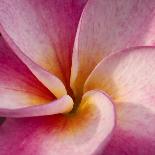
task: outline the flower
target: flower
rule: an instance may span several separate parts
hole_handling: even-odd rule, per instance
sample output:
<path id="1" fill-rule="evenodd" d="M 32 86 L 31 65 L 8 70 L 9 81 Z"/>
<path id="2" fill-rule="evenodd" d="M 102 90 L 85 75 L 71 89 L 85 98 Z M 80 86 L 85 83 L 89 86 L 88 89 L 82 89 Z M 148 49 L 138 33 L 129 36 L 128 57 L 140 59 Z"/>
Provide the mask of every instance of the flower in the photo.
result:
<path id="1" fill-rule="evenodd" d="M 0 31 L 2 35 L 0 38 L 0 100 L 1 98 L 0 111 L 1 120 L 0 127 L 0 155 L 89 155 L 93 154 L 96 155 L 155 155 L 155 149 L 155 46 L 155 4 L 155 0 L 125 0 L 63 0 L 0 0 Z"/>

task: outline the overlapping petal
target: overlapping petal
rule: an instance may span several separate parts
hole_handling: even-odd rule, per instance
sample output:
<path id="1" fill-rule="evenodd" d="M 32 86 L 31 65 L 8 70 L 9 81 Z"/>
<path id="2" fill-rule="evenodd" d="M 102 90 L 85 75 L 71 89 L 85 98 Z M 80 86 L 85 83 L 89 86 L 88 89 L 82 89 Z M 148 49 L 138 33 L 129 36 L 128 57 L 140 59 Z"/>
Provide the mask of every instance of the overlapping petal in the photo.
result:
<path id="1" fill-rule="evenodd" d="M 28 155 L 57 155 L 61 154 L 68 155 L 72 154 L 73 155 L 89 155 L 94 153 L 98 153 L 103 150 L 105 146 L 111 137 L 111 134 L 115 124 L 115 114 L 113 105 L 109 98 L 101 92 L 95 91 L 90 91 L 85 94 L 83 98 L 80 106 L 77 112 L 72 114 L 64 115 L 57 115 L 41 117 L 32 118 L 28 118 L 8 119 L 1 125 L 0 130 L 0 135 L 1 139 L 0 144 L 0 154 L 3 155 L 17 154 Z"/>
<path id="2" fill-rule="evenodd" d="M 59 78 L 54 75 L 37 64 L 33 61 L 20 50 L 8 36 L 4 31 L 3 36 L 4 36 L 8 39 L 7 40 L 10 44 L 9 49 L 11 45 L 11 49 L 13 50 L 14 54 L 16 54 L 19 58 L 29 69 L 42 84 L 47 88 L 58 98 L 59 98 L 67 94 L 66 88 L 65 87 L 63 83 Z M 5 43 L 7 46 L 9 45 Z"/>
<path id="3" fill-rule="evenodd" d="M 41 103 L 41 105 L 30 106 L 22 108 L 14 109 L 4 108 L 0 108 L 0 116 L 7 117 L 9 117 L 14 118 L 12 117 L 18 118 L 25 117 L 40 116 L 51 115 L 63 113 L 67 113 L 71 111 L 73 107 L 73 101 L 71 97 L 67 95 L 66 95 L 61 98 L 53 101 L 49 103 L 44 103 L 46 104 Z M 15 101 L 19 104 L 20 104 L 20 101 Z"/>
<path id="4" fill-rule="evenodd" d="M 8 45 L 4 40 L 2 36 L 0 36 L 0 96 L 1 100 L 0 109 L 0 116 L 7 117 L 26 117 L 35 116 L 50 115 L 59 113 L 63 113 L 71 111 L 73 107 L 73 102 L 71 98 L 67 95 L 65 95 L 63 89 L 59 91 L 58 83 L 51 78 L 50 74 L 33 63 L 29 63 L 34 72 L 41 78 L 42 77 L 41 81 L 46 81 L 47 89 L 36 77 L 32 73 L 26 66 L 13 52 Z M 57 96 L 55 97 L 50 91 L 54 91 Z M 60 97 L 60 99 L 56 100 L 55 101 L 56 97 Z M 1 121 L 3 124 L 3 119 L 0 119 L 0 123 Z M 53 84 L 50 87 L 49 84 Z M 47 88 L 52 88 L 49 90 Z"/>
<path id="5" fill-rule="evenodd" d="M 81 18 L 79 23 L 78 32 L 76 36 L 73 57 L 73 61 L 71 83 L 72 87 L 75 92 L 81 92 L 83 87 L 83 83 L 84 83 L 89 74 L 99 61 L 109 54 L 113 52 L 118 52 L 128 47 L 150 45 L 155 45 L 155 0 L 150 0 L 149 2 L 146 0 L 138 1 L 140 0 L 89 0 L 84 10 Z"/>
<path id="6" fill-rule="evenodd" d="M 1 36 L 0 39 L 0 98 L 1 102 L 0 104 L 0 108 L 7 108 L 12 109 L 25 107 L 29 106 L 36 105 L 43 103 L 51 102 L 55 98 L 53 94 L 41 83 L 36 78 L 20 59 L 16 56 L 5 42 L 3 38 Z"/>
<path id="7" fill-rule="evenodd" d="M 153 122 L 155 122 L 155 66 L 155 47 L 136 47 L 138 48 L 129 49 L 112 55 L 99 63 L 97 67 L 93 71 L 88 78 L 85 84 L 85 91 L 93 89 L 99 89 L 103 90 L 111 96 L 116 104 L 117 118 L 117 128 L 114 133 L 114 137 L 112 139 L 105 152 L 106 155 L 118 155 L 123 153 L 128 155 L 132 154 L 141 155 L 151 155 L 155 154 L 155 126 Z"/>
<path id="8" fill-rule="evenodd" d="M 35 1 L 27 0 L 22 1 L 18 0 L 0 0 L 0 14 L 1 32 L 5 37 L 4 32 L 7 33 L 14 43 L 18 46 L 21 51 L 35 62 L 45 69 L 50 71 L 61 79 L 65 82 L 69 82 L 71 61 L 72 53 L 72 48 L 77 27 L 80 16 L 83 8 L 87 0 L 74 1 L 70 0 L 61 1 L 57 0 L 33 0 Z M 4 39 L 8 40 L 7 37 Z"/>
<path id="9" fill-rule="evenodd" d="M 87 4 L 81 17 L 75 41 L 73 57 L 72 56 L 72 50 L 76 31 L 79 19 L 84 6 L 87 0 L 74 1 L 70 0 L 63 1 L 55 0 L 33 0 L 35 1 L 27 0 L 0 0 L 0 30 L 9 46 L 5 42 L 1 36 L 0 41 L 0 97 L 1 101 L 0 108 L 0 155 L 7 155 L 13 154 L 26 155 L 62 155 L 88 155 L 92 154 L 117 155 L 129 155 L 133 154 L 140 155 L 155 155 L 155 127 L 153 123 L 155 119 L 155 47 L 142 47 L 132 48 L 120 52 L 120 50 L 139 45 L 155 45 L 155 1 L 121 0 L 90 0 Z M 83 91 L 85 93 L 80 104 L 76 102 L 75 111 L 70 112 L 73 107 L 73 99 L 66 93 L 73 95 L 69 85 L 70 83 L 75 95 L 75 102 L 81 98 Z M 105 56 L 115 52 L 119 52 L 106 58 L 102 60 Z M 71 60 L 72 58 L 72 71 L 70 79 Z M 114 132 L 115 120 L 117 117 L 117 123 Z M 117 108 L 114 110 L 113 102 Z M 12 117 L 6 119 L 2 117 Z M 30 117 L 28 118 L 19 118 L 21 117 Z M 110 95 L 111 99 L 106 95 Z"/>

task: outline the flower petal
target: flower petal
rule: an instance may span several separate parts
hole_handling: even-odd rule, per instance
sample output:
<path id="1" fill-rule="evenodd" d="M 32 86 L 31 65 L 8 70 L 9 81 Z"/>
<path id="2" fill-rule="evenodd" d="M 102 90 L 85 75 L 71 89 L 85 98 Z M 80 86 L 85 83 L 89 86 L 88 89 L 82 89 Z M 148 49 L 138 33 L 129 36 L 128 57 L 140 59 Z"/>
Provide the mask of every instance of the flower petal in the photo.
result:
<path id="1" fill-rule="evenodd" d="M 143 1 L 135 0 L 90 0 L 85 7 L 79 24 L 77 36 L 76 35 L 72 64 L 73 64 L 72 69 L 71 84 L 74 91 L 82 91 L 83 85 L 85 81 L 89 74 L 100 60 L 101 60 L 106 56 L 113 52 L 119 52 L 119 51 L 132 46 L 155 45 L 155 28 L 154 30 L 155 24 L 155 1 L 153 0 L 147 1 L 149 0 L 141 0 Z"/>
<path id="2" fill-rule="evenodd" d="M 12 41 L 5 32 L 4 34 L 3 32 L 3 37 L 4 35 L 6 39 L 7 37 L 7 41 L 10 43 L 14 53 L 20 58 L 20 59 L 29 69 L 42 84 L 47 88 L 58 98 L 59 98 L 67 94 L 66 88 L 65 87 L 62 81 L 55 76 L 51 73 L 44 69 L 40 66 L 35 63 L 28 57 L 23 53 L 21 51 Z M 5 42 L 3 39 L 2 43 L 7 45 L 4 46 L 8 46 Z"/>
<path id="3" fill-rule="evenodd" d="M 67 113 L 71 111 L 73 107 L 73 101 L 71 97 L 67 95 L 57 100 L 52 101 L 54 102 L 44 104 L 42 105 L 35 106 L 31 106 L 23 108 L 17 109 L 6 109 L 0 108 L 0 116 L 7 117 L 12 117 L 10 118 L 17 117 L 26 117 L 39 116 L 50 115 L 63 113 Z M 18 100 L 17 102 L 19 102 Z"/>
<path id="4" fill-rule="evenodd" d="M 3 155 L 17 154 L 28 155 L 57 155 L 61 154 L 68 155 L 72 154 L 73 155 L 89 155 L 101 150 L 99 149 L 103 149 L 109 140 L 111 136 L 110 136 L 115 123 L 115 117 L 113 104 L 111 102 L 102 92 L 91 91 L 84 95 L 81 105 L 77 113 L 65 115 L 59 115 L 44 117 L 27 118 L 13 119 L 7 119 L 0 127 L 0 154 Z"/>
<path id="5" fill-rule="evenodd" d="M 148 109 L 140 105 L 135 105 L 131 103 L 125 103 L 124 105 L 117 108 L 117 118 L 117 127 L 114 132 L 114 134 L 110 142 L 106 148 L 104 154 L 102 155 L 133 155 L 131 154 L 138 155 L 154 155 L 155 153 L 155 124 L 154 126 L 155 118 L 155 113 Z"/>
<path id="6" fill-rule="evenodd" d="M 109 57 L 100 62 L 90 75 L 87 80 L 85 84 L 85 91 L 93 89 L 99 89 L 103 90 L 111 96 L 116 104 L 117 118 L 117 129 L 114 133 L 114 137 L 108 147 L 105 154 L 109 155 L 119 155 L 123 153 L 128 155 L 132 154 L 141 155 L 155 155 L 155 124 L 154 126 L 155 118 L 155 47 L 137 47 L 120 52 Z"/>
<path id="7" fill-rule="evenodd" d="M 71 61 L 72 52 L 72 48 L 76 31 L 77 25 L 83 8 L 87 0 L 74 1 L 70 0 L 61 1 L 57 0 L 39 0 L 35 1 L 27 0 L 19 1 L 21 0 L 0 0 L 0 22 L 4 30 L 8 35 L 20 49 L 22 51 L 30 58 L 45 69 L 52 72 L 62 80 L 66 82 L 67 80 L 69 81 Z M 1 30 L 3 35 L 3 30 Z"/>
<path id="8" fill-rule="evenodd" d="M 4 41 L 2 37 L 0 35 L 0 100 L 1 98 L 0 108 L 7 108 L 12 109 L 21 108 L 34 105 L 38 105 L 38 104 L 51 102 L 55 97 L 46 87 L 42 85 L 25 65 L 12 51 L 7 45 Z"/>

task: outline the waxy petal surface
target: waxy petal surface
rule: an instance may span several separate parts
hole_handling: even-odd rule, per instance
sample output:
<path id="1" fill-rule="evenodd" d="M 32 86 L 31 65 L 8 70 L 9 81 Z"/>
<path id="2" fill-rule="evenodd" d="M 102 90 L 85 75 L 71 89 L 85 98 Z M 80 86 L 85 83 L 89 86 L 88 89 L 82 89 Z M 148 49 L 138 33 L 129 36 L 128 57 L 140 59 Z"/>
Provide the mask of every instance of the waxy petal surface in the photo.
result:
<path id="1" fill-rule="evenodd" d="M 12 51 L 6 43 L 2 37 L 0 37 L 0 98 L 1 102 L 0 104 L 0 108 L 7 108 L 12 109 L 21 108 L 34 105 L 38 105 L 38 104 L 51 102 L 55 98 L 53 94 L 44 86 L 42 85 L 32 73 L 25 65 Z"/>
<path id="2" fill-rule="evenodd" d="M 9 44 L 9 48 L 11 47 L 12 51 L 13 49 L 14 54 L 16 54 L 19 58 L 29 69 L 41 83 L 49 89 L 52 93 L 53 94 L 58 98 L 59 98 L 67 94 L 66 88 L 65 87 L 62 81 L 54 75 L 37 64 L 27 56 L 20 50 L 16 44 L 14 44 L 13 40 L 9 37 L 5 31 L 3 31 L 3 37 L 5 37 L 5 41 L 6 41 L 6 39 Z M 8 46 L 7 44 L 6 46 Z"/>
<path id="3" fill-rule="evenodd" d="M 120 51 L 126 48 L 135 46 L 154 45 L 155 43 L 155 0 L 149 0 L 151 1 L 145 0 L 140 1 L 138 0 L 89 0 L 85 7 L 79 23 L 78 30 L 75 41 L 72 64 L 73 64 L 72 69 L 71 84 L 74 91 L 78 93 L 82 91 L 83 85 L 90 72 L 91 72 L 98 62 L 111 53 Z"/>
<path id="4" fill-rule="evenodd" d="M 141 155 L 151 155 L 155 154 L 155 124 L 154 126 L 155 118 L 155 47 L 138 47 L 134 48 L 114 54 L 100 62 L 90 75 L 87 80 L 85 84 L 85 91 L 93 89 L 99 89 L 104 91 L 110 95 L 113 99 L 116 104 L 117 122 L 117 127 L 114 133 L 114 137 L 112 139 L 110 144 L 105 152 L 106 155 L 119 155 L 124 153 L 128 155 L 132 154 Z"/>
<path id="5" fill-rule="evenodd" d="M 73 103 L 74 105 L 72 98 L 70 96 L 66 95 L 59 99 L 53 101 L 49 103 L 46 103 L 41 105 L 31 106 L 23 108 L 13 109 L 0 108 L 0 116 L 7 117 L 9 117 L 14 118 L 12 117 L 18 118 L 25 117 L 40 116 L 51 115 L 63 113 L 67 113 L 71 111 L 73 107 Z M 15 102 L 19 102 L 21 101 L 17 101 Z"/>
<path id="6" fill-rule="evenodd" d="M 65 115 L 57 115 L 41 117 L 31 118 L 25 118 L 7 119 L 0 127 L 0 154 L 3 155 L 17 154 L 22 155 L 56 155 L 62 155 L 60 154 L 68 155 L 72 154 L 73 155 L 88 155 L 98 153 L 103 150 L 105 146 L 111 137 L 112 132 L 115 124 L 115 114 L 113 105 L 109 98 L 101 92 L 97 91 L 91 91 L 86 93 L 83 97 L 82 101 L 77 113 L 73 113 Z"/>
<path id="7" fill-rule="evenodd" d="M 87 0 L 74 1 L 70 0 L 61 1 L 57 0 L 23 0 L 24 1 L 16 0 L 0 0 L 0 15 L 1 33 L 3 34 L 5 30 L 8 35 L 19 48 L 23 53 L 33 60 L 33 61 L 54 74 L 59 77 L 64 82 L 69 83 L 70 71 L 71 64 L 72 50 L 76 30 L 81 13 L 85 4 Z"/>

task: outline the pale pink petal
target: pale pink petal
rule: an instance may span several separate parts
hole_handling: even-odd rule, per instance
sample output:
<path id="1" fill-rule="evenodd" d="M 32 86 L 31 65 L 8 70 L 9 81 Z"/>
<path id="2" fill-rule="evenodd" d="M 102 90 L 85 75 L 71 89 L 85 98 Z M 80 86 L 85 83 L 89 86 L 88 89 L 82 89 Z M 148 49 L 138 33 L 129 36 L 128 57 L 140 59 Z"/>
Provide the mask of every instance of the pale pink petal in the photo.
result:
<path id="1" fill-rule="evenodd" d="M 80 155 L 88 155 L 101 152 L 111 137 L 112 130 L 115 124 L 115 114 L 113 105 L 106 95 L 105 96 L 102 92 L 92 91 L 85 94 L 82 100 L 82 102 L 77 112 L 65 115 L 58 115 L 30 118 L 7 119 L 0 127 L 0 154 L 3 155 L 17 154 L 22 155 Z"/>
<path id="2" fill-rule="evenodd" d="M 0 37 L 0 108 L 7 108 L 12 109 L 21 108 L 34 105 L 51 102 L 55 98 L 53 94 L 44 86 L 42 85 L 25 65 L 12 51 L 7 45 L 4 41 L 2 37 Z"/>
<path id="3" fill-rule="evenodd" d="M 128 47 L 148 45 L 155 45 L 155 0 L 149 0 L 151 1 L 145 0 L 140 1 L 138 0 L 90 0 L 86 5 L 83 12 L 78 29 L 78 32 L 76 37 L 75 42 L 73 57 L 73 61 L 71 81 L 72 88 L 76 91 L 81 91 L 84 83 L 89 74 L 99 61 L 109 54 L 113 52 L 118 52 Z"/>
<path id="4" fill-rule="evenodd" d="M 39 116 L 50 115 L 63 113 L 67 113 L 71 111 L 73 107 L 73 103 L 74 105 L 72 98 L 69 96 L 67 95 L 57 100 L 51 101 L 53 102 L 43 104 L 42 102 L 42 105 L 31 106 L 23 108 L 13 109 L 5 108 L 0 108 L 0 116 L 7 117 L 26 117 Z M 20 101 L 15 101 L 19 104 L 20 104 Z"/>
<path id="5" fill-rule="evenodd" d="M 117 130 L 116 130 L 113 138 L 106 151 L 106 155 L 118 155 L 123 154 L 129 155 L 133 154 L 140 155 L 154 155 L 155 153 L 155 97 L 155 47 L 139 47 L 133 48 L 120 52 L 109 57 L 100 62 L 90 75 L 87 80 L 84 87 L 86 91 L 93 89 L 98 89 L 103 90 L 111 96 L 116 104 L 117 120 Z"/>
<path id="6" fill-rule="evenodd" d="M 0 0 L 0 15 L 1 33 L 3 34 L 5 30 L 8 35 L 19 48 L 25 54 L 35 62 L 44 68 L 58 76 L 62 80 L 65 82 L 69 82 L 71 61 L 72 53 L 72 49 L 75 35 L 79 19 L 84 6 L 87 0 L 82 0 L 78 1 L 74 0 L 67 0 L 63 1 L 59 0 L 21 0 Z"/>

